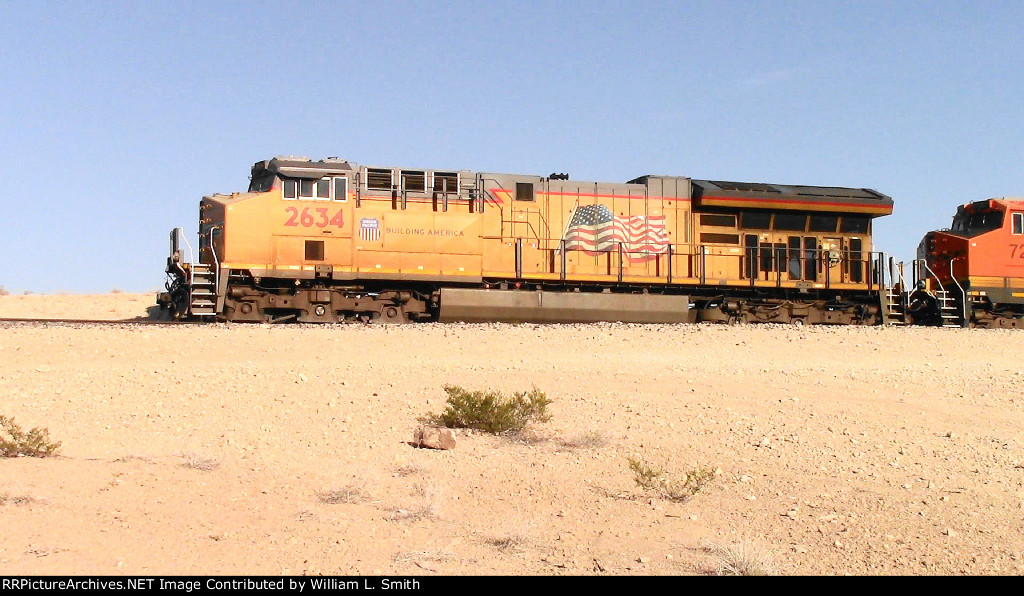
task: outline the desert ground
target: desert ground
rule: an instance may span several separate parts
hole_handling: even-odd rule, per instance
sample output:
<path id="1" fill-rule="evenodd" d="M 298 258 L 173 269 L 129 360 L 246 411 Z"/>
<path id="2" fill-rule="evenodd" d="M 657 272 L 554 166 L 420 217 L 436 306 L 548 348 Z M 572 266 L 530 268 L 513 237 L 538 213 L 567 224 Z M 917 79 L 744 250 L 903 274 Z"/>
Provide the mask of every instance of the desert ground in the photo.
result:
<path id="1" fill-rule="evenodd" d="M 727 546 L 747 551 L 739 560 L 776 574 L 1022 574 L 1024 557 L 1024 331 L 996 330 L 613 324 L 584 325 L 432 324 L 399 326 L 127 325 L 0 323 L 0 413 L 26 428 L 43 427 L 63 446 L 57 457 L 0 458 L 0 574 L 351 574 L 416 575 L 527 574 L 683 575 L 713 573 L 725 562 Z M 447 451 L 414 448 L 410 443 L 422 417 L 443 411 L 447 384 L 512 392 L 538 387 L 552 400 L 549 419 L 514 437 L 457 430 L 457 446 Z M 118 293 L 98 296 L 0 296 L 0 317 L 143 319 L 154 296 Z M 713 478 L 688 500 L 673 500 L 638 485 L 629 461 L 645 462 L 679 479 L 692 470 L 714 470 Z"/>

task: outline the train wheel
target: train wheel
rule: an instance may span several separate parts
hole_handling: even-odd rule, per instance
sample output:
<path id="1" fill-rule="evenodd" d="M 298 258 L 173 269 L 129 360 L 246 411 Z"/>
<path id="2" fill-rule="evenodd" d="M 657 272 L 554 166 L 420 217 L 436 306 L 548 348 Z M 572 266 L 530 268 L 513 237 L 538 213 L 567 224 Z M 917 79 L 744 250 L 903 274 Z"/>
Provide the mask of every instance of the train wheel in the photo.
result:
<path id="1" fill-rule="evenodd" d="M 375 319 L 376 322 L 391 324 L 400 324 L 408 322 L 408 319 L 401 305 L 385 305 L 381 307 L 380 317 Z"/>

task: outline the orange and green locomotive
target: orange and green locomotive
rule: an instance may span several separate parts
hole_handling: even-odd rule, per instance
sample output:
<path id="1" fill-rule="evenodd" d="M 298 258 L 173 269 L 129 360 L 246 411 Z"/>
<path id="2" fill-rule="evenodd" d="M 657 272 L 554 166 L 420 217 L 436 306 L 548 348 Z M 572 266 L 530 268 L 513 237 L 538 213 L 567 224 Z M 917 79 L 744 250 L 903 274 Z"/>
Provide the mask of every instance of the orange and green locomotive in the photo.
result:
<path id="1" fill-rule="evenodd" d="M 463 170 L 364 166 L 338 159 L 279 157 L 254 164 L 248 192 L 206 196 L 200 203 L 198 261 L 187 262 L 179 245 L 180 229 L 172 231 L 167 290 L 157 300 L 173 317 L 258 322 L 424 321 L 639 322 L 780 322 L 818 324 L 876 324 L 885 318 L 881 260 L 872 243 L 872 219 L 892 213 L 892 199 L 871 189 L 730 182 L 650 175 L 619 183 L 571 180 L 566 174 L 520 175 Z"/>

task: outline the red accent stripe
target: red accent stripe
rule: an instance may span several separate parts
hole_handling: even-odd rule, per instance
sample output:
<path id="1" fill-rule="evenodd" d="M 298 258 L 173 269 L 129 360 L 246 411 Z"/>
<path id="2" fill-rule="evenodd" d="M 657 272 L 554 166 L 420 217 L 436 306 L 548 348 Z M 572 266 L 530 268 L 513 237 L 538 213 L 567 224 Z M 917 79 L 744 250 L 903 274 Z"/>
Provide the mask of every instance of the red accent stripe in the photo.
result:
<path id="1" fill-rule="evenodd" d="M 892 206 L 886 205 L 869 205 L 853 203 L 822 201 L 794 200 L 788 200 L 769 198 L 751 198 L 708 196 L 700 199 L 702 204 L 706 201 L 713 201 L 734 203 L 775 204 L 781 204 L 788 205 L 792 204 L 816 206 L 821 205 L 840 207 L 848 209 L 865 209 L 881 213 L 892 213 Z"/>
<path id="2" fill-rule="evenodd" d="M 682 197 L 662 196 L 643 196 L 604 194 L 572 193 L 566 192 L 548 192 L 546 193 L 538 193 L 539 195 L 554 196 L 563 196 L 583 198 L 605 198 L 618 199 L 641 200 L 668 200 L 684 202 L 690 202 L 689 198 Z M 498 192 L 507 193 L 511 196 L 512 191 L 507 189 L 499 188 L 493 188 L 490 192 Z"/>

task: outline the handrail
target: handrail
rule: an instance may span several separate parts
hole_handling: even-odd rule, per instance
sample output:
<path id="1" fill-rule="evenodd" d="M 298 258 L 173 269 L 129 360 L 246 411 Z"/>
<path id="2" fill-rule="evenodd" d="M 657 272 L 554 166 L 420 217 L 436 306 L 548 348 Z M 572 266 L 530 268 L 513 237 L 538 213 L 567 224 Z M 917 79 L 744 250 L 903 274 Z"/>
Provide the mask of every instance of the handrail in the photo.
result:
<path id="1" fill-rule="evenodd" d="M 962 257 L 953 257 L 950 261 L 950 277 L 957 286 L 961 294 L 961 303 L 963 319 L 966 324 L 967 321 L 967 296 L 966 292 L 954 275 L 953 272 L 953 265 L 954 261 Z"/>
<path id="2" fill-rule="evenodd" d="M 217 256 L 213 241 L 214 237 L 214 231 L 219 227 L 214 225 L 208 229 L 209 238 L 208 240 L 210 251 L 214 261 L 214 291 L 215 295 L 219 295 L 219 271 L 220 267 L 219 260 Z"/>
<path id="3" fill-rule="evenodd" d="M 935 280 L 939 287 L 940 291 L 945 292 L 945 290 L 943 285 L 936 274 L 934 273 L 928 265 L 926 259 L 918 259 L 914 261 L 915 265 L 919 263 L 924 266 L 924 268 Z"/>
<path id="4" fill-rule="evenodd" d="M 492 198 L 499 211 L 499 220 L 501 223 L 501 232 L 503 239 L 505 236 L 505 220 L 504 216 L 505 206 L 504 202 L 498 200 L 496 196 L 487 188 L 486 182 L 493 182 L 497 187 L 498 183 L 497 178 L 487 177 L 478 173 L 479 186 L 479 190 L 484 193 L 481 197 L 481 214 L 486 210 L 483 206 L 486 202 L 488 194 Z"/>
<path id="5" fill-rule="evenodd" d="M 897 281 L 898 281 L 902 292 L 906 292 L 907 285 L 905 279 L 902 262 L 897 263 L 894 257 L 890 256 L 888 260 L 888 268 L 890 280 L 894 286 Z"/>
<path id="6" fill-rule="evenodd" d="M 567 232 L 571 224 L 572 220 L 576 213 L 576 209 L 579 207 L 580 199 L 578 196 L 575 203 L 570 212 L 574 216 L 572 217 L 566 218 L 566 223 L 563 229 L 562 236 L 560 237 L 565 238 Z M 560 243 L 560 247 L 559 250 L 563 250 L 561 245 L 565 243 Z"/>
<path id="7" fill-rule="evenodd" d="M 182 231 L 181 228 L 176 228 L 176 230 L 188 248 L 189 254 L 189 263 L 194 263 L 194 256 L 192 248 L 190 243 L 188 242 L 187 237 Z"/>
<path id="8" fill-rule="evenodd" d="M 762 270 L 760 266 L 761 248 L 755 251 L 745 250 L 736 254 L 713 254 L 724 249 L 736 249 L 736 245 L 697 243 L 668 244 L 661 252 L 648 250 L 629 251 L 623 242 L 615 242 L 598 255 L 587 255 L 589 259 L 618 258 L 617 262 L 607 275 L 612 279 L 624 279 L 632 266 L 643 266 L 636 262 L 630 262 L 635 255 L 659 259 L 659 272 L 654 275 L 659 278 L 667 278 L 667 283 L 681 283 L 680 275 L 673 262 L 677 259 L 690 259 L 689 274 L 684 273 L 681 279 L 693 279 L 704 285 L 711 277 L 707 269 L 708 258 L 740 259 L 741 263 L 736 271 L 738 275 L 733 281 L 749 282 L 753 288 L 765 281 L 778 288 L 784 283 L 799 282 L 820 284 L 827 290 L 838 284 L 865 285 L 870 292 L 876 289 L 872 280 L 871 262 L 885 253 L 878 251 L 862 251 L 861 258 L 851 258 L 845 254 L 832 266 L 820 271 L 816 267 L 826 266 L 829 250 L 822 248 L 800 250 L 800 276 L 791 278 L 785 277 L 790 270 L 789 251 L 771 247 L 771 270 Z M 533 273 L 558 273 L 563 281 L 566 277 L 568 251 L 565 247 L 565 239 L 537 238 L 536 250 L 551 255 L 543 261 L 551 263 L 549 270 L 516 273 L 518 278 Z M 853 273 L 843 273 L 843 263 L 861 264 L 859 280 L 853 280 Z M 815 263 L 813 277 L 806 277 L 806 268 L 809 263 Z M 898 270 L 890 277 L 898 277 L 905 288 L 903 271 Z M 666 268 L 660 268 L 660 259 L 669 258 Z M 883 292 L 886 284 L 881 280 L 877 289 Z M 519 249 L 513 248 L 515 252 L 524 251 L 524 247 Z M 599 275 L 598 270 L 586 275 Z M 751 265 L 756 273 L 751 275 Z"/>

